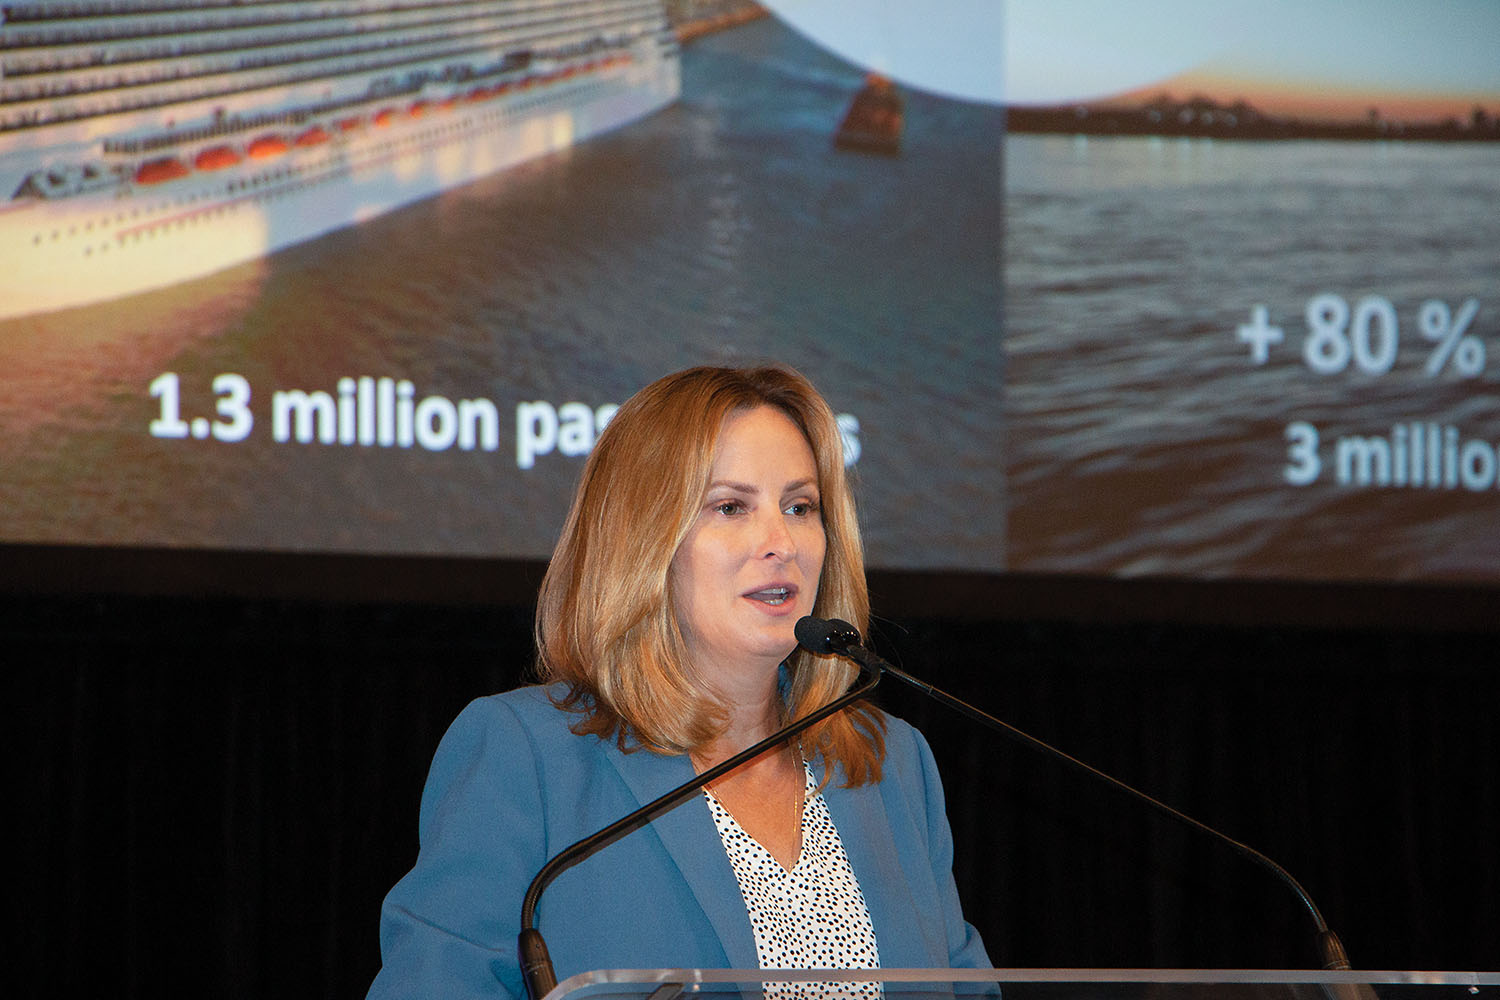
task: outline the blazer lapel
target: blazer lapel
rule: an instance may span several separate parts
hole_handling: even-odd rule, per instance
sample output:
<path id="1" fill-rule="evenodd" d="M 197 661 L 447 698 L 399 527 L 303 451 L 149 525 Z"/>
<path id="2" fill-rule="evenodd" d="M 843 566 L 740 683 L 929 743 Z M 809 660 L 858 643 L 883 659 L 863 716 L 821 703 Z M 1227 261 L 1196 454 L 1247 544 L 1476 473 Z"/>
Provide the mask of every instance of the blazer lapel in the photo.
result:
<path id="1" fill-rule="evenodd" d="M 752 969 L 758 966 L 757 952 L 743 897 L 707 806 L 700 793 L 651 821 L 646 829 L 636 831 L 631 836 L 657 835 L 723 946 L 729 969 Z M 694 772 L 688 756 L 664 756 L 642 749 L 626 755 L 610 742 L 605 753 L 641 806 L 691 779 Z"/>
<path id="2" fill-rule="evenodd" d="M 842 775 L 836 773 L 823 792 L 828 808 L 853 871 L 860 884 L 876 937 L 882 968 L 925 968 L 946 966 L 946 947 L 934 949 L 934 942 L 927 939 L 931 929 L 920 918 L 907 885 L 910 880 L 923 878 L 929 867 L 924 857 L 902 858 L 892 832 L 893 826 L 879 787 L 868 785 L 852 789 L 840 787 Z M 881 786 L 897 784 L 888 780 Z"/>

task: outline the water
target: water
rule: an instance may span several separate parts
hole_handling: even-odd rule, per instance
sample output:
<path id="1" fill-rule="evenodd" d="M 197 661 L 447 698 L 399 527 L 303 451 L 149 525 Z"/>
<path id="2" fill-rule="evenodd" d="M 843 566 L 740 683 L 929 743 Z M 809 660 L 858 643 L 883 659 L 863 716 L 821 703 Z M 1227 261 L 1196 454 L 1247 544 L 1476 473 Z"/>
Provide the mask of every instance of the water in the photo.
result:
<path id="1" fill-rule="evenodd" d="M 859 497 L 872 564 L 891 566 L 999 567 L 1003 558 L 999 303 L 999 112 L 908 93 L 905 152 L 895 159 L 834 151 L 830 137 L 863 76 L 768 19 L 686 47 L 682 101 L 665 111 L 620 131 L 371 222 L 211 278 L 117 303 L 0 324 L 0 540 L 291 550 L 543 556 L 550 551 L 582 460 L 552 453 L 524 472 L 516 468 L 514 412 L 521 401 L 618 403 L 646 381 L 687 364 L 777 359 L 803 368 L 837 408 L 860 419 Z M 489 398 L 502 414 L 499 452 L 348 447 L 273 442 L 268 401 L 273 390 L 334 390 L 342 376 L 409 378 L 418 397 Z M 252 387 L 256 429 L 244 442 L 154 439 L 146 430 L 161 409 L 146 387 L 166 370 L 180 375 L 184 417 L 212 416 L 214 375 L 236 372 Z"/>
<path id="2" fill-rule="evenodd" d="M 1246 143 L 1011 136 L 1006 147 L 1006 321 L 1011 567 L 1035 570 L 1364 579 L 1493 578 L 1500 574 L 1500 492 L 1339 485 L 1332 463 L 1332 441 L 1349 435 L 1388 436 L 1396 423 L 1417 421 L 1459 426 L 1462 436 L 1500 445 L 1500 356 L 1480 378 L 1423 374 L 1432 345 L 1418 335 L 1417 312 L 1423 300 L 1479 298 L 1482 309 L 1470 329 L 1500 353 L 1500 215 L 1500 150 L 1493 145 Z M 1390 371 L 1316 375 L 1302 361 L 1305 303 L 1322 292 L 1339 295 L 1352 305 L 1365 296 L 1383 296 L 1397 307 L 1400 347 Z M 1290 460 L 1284 427 L 1297 420 L 1318 428 L 1325 468 L 1312 485 L 1292 487 L 1282 475 Z M 1257 367 L 1235 333 L 1261 303 L 1288 337 Z"/>

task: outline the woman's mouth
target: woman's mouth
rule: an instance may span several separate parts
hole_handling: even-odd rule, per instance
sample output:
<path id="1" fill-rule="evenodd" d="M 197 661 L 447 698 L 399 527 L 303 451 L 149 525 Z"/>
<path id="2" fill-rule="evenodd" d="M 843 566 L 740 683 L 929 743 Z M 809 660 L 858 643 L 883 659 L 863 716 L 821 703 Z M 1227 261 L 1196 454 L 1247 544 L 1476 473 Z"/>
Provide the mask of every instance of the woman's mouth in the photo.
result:
<path id="1" fill-rule="evenodd" d="M 787 586 L 773 586 L 745 594 L 746 598 L 764 603 L 770 606 L 780 606 L 790 599 L 795 596 L 795 589 Z"/>

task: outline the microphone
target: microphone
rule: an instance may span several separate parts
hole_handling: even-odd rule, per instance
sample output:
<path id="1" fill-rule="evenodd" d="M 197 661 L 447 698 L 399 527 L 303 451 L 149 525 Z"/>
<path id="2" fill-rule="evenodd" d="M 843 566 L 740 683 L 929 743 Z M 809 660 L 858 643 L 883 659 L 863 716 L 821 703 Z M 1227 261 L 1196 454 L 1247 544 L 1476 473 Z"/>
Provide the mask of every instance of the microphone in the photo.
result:
<path id="1" fill-rule="evenodd" d="M 687 800 L 704 786 L 868 695 L 880 681 L 880 671 L 860 663 L 863 668 L 856 684 L 838 698 L 781 728 L 763 740 L 730 757 L 593 834 L 578 841 L 554 855 L 539 871 L 530 884 L 523 899 L 517 947 L 521 971 L 526 990 L 531 1000 L 540 1000 L 557 985 L 556 973 L 542 935 L 534 926 L 534 913 L 542 892 L 561 873 Z M 802 623 L 820 619 L 804 618 L 797 625 L 798 642 L 806 646 L 801 637 Z M 857 643 L 860 634 L 850 626 L 844 625 Z M 820 651 L 825 655 L 836 651 L 830 648 Z"/>
<path id="2" fill-rule="evenodd" d="M 853 626 L 839 619 L 821 619 L 811 616 L 805 616 L 794 625 L 794 634 L 799 644 L 805 649 L 817 655 L 844 654 L 853 646 L 860 646 L 860 634 Z M 856 658 L 856 662 L 864 663 Z"/>
<path id="3" fill-rule="evenodd" d="M 1310 914 L 1317 930 L 1317 943 L 1325 971 L 1348 971 L 1351 967 L 1343 946 L 1303 887 L 1280 865 L 1262 853 L 1190 816 L 975 707 L 895 667 L 862 644 L 858 630 L 848 623 L 838 619 L 822 620 L 808 616 L 800 620 L 794 629 L 800 643 L 810 651 L 846 655 L 864 668 L 877 674 L 886 673 L 973 719 L 1069 765 L 1150 806 L 1170 817 L 1227 845 L 1273 873 L 1296 894 Z M 1373 992 L 1367 988 L 1355 994 L 1373 1000 Z M 1330 990 L 1337 1000 L 1351 991 Z"/>

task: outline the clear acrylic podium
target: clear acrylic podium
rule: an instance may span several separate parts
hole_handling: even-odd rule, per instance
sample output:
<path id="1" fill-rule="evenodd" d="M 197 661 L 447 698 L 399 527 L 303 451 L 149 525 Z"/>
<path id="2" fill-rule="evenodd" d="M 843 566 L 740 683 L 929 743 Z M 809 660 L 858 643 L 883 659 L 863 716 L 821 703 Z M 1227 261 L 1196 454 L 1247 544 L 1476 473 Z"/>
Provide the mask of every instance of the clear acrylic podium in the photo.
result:
<path id="1" fill-rule="evenodd" d="M 869 994 L 862 986 L 876 982 L 885 1000 L 926 1000 L 1003 995 L 1004 1000 L 1477 1000 L 1500 1000 L 1500 972 L 1476 972 L 1256 970 L 1049 969 L 931 970 L 919 969 L 841 970 L 611 969 L 578 974 L 561 982 L 542 1000 L 744 1000 L 748 997 L 841 999 Z"/>

